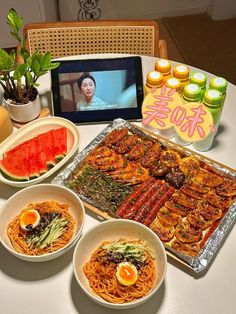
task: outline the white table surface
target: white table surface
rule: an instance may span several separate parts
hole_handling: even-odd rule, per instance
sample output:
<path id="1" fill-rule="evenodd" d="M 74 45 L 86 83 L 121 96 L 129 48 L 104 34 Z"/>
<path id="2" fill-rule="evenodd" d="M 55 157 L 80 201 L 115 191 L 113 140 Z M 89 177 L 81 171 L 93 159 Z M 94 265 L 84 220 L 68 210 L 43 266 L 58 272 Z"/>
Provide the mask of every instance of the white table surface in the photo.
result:
<path id="1" fill-rule="evenodd" d="M 0 314 L 71 314 L 75 313 L 86 314 L 114 313 L 113 310 L 99 306 L 87 297 L 78 285 L 73 274 L 72 260 L 73 248 L 63 256 L 51 261 L 42 263 L 31 263 L 19 260 L 6 251 L 0 243 Z M 143 313 L 152 314 L 156 313 L 167 314 L 214 314 L 223 313 L 227 314 L 236 313 L 236 252 L 235 248 L 236 234 L 236 229 L 233 228 L 224 243 L 210 267 L 204 273 L 196 274 L 168 257 L 168 261 L 166 279 L 160 289 L 152 299 L 140 307 L 124 311 L 128 314 L 139 314 Z M 236 121 L 236 86 L 229 84 L 224 110 L 222 115 L 220 132 L 217 136 L 216 144 L 211 150 L 203 154 L 235 169 L 236 165 Z M 104 123 L 94 125 L 84 125 L 78 126 L 80 134 L 80 151 L 105 127 Z M 40 79 L 41 86 L 39 88 L 44 104 L 50 103 L 50 93 L 49 74 Z M 8 186 L 0 183 L 0 206 L 19 189 Z M 143 72 L 144 80 L 147 72 L 153 70 L 156 58 L 148 57 L 142 57 Z M 84 229 L 85 232 L 100 222 L 87 213 Z M 54 177 L 50 177 L 44 182 L 50 182 Z M 211 74 L 205 72 L 210 79 Z"/>

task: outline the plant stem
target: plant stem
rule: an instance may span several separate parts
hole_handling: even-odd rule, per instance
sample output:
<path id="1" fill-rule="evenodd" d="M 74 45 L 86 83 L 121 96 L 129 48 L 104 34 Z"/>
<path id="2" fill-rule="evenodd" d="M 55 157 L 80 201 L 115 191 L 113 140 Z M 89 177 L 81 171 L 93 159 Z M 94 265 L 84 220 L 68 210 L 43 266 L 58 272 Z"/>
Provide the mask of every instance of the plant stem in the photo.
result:
<path id="1" fill-rule="evenodd" d="M 0 85 L 1 85 L 4 91 L 4 93 L 7 99 L 10 98 L 10 94 L 8 88 L 1 82 L 3 81 L 0 81 Z"/>

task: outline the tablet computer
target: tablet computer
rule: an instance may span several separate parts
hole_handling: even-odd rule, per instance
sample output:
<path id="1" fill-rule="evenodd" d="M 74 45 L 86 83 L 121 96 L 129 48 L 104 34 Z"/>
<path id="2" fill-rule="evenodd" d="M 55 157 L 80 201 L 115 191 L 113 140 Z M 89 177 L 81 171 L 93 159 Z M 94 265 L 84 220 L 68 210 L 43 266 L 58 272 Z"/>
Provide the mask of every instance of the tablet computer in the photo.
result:
<path id="1" fill-rule="evenodd" d="M 141 119 L 141 107 L 143 99 L 143 83 L 141 57 L 129 57 L 98 59 L 70 60 L 60 61 L 60 67 L 51 71 L 53 110 L 54 115 L 63 117 L 68 119 L 75 123 L 97 123 L 106 121 L 110 121 L 116 118 L 122 118 L 128 120 L 137 120 Z"/>

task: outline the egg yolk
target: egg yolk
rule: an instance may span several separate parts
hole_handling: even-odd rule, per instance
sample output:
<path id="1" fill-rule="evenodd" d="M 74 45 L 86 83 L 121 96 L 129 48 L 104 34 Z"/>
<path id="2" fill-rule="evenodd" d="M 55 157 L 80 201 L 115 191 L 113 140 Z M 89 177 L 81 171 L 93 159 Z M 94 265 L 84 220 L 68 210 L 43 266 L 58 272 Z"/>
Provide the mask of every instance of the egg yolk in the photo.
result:
<path id="1" fill-rule="evenodd" d="M 37 226 L 40 220 L 40 216 L 37 210 L 31 209 L 33 210 L 27 210 L 22 213 L 20 217 L 20 225 L 23 229 L 27 229 L 27 226 L 30 225 L 33 227 L 33 228 Z"/>
<path id="2" fill-rule="evenodd" d="M 120 263 L 117 268 L 116 276 L 119 282 L 123 285 L 127 286 L 132 285 L 136 282 L 138 278 L 138 274 L 137 270 L 135 266 L 127 262 L 123 263 Z"/>

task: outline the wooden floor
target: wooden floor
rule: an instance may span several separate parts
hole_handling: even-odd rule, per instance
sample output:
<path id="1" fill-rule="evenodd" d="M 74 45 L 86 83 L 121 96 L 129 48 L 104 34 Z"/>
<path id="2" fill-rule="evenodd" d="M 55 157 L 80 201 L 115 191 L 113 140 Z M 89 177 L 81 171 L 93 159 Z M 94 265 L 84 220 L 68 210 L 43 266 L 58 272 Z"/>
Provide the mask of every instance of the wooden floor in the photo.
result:
<path id="1" fill-rule="evenodd" d="M 172 40 L 177 47 L 173 50 L 173 54 L 178 49 L 186 61 L 186 63 L 205 70 L 218 76 L 222 76 L 232 83 L 236 84 L 236 18 L 229 19 L 227 20 L 213 21 L 207 13 L 193 15 L 163 18 L 162 22 L 164 26 L 163 30 L 167 31 Z M 169 53 L 172 54 L 172 46 L 170 46 Z"/>
<path id="2" fill-rule="evenodd" d="M 185 58 L 180 50 L 178 46 L 172 37 L 165 24 L 162 18 L 161 20 L 157 20 L 160 30 L 160 37 L 161 39 L 165 39 L 167 43 L 168 54 L 168 58 L 171 60 L 182 63 L 186 63 L 187 60 Z"/>

